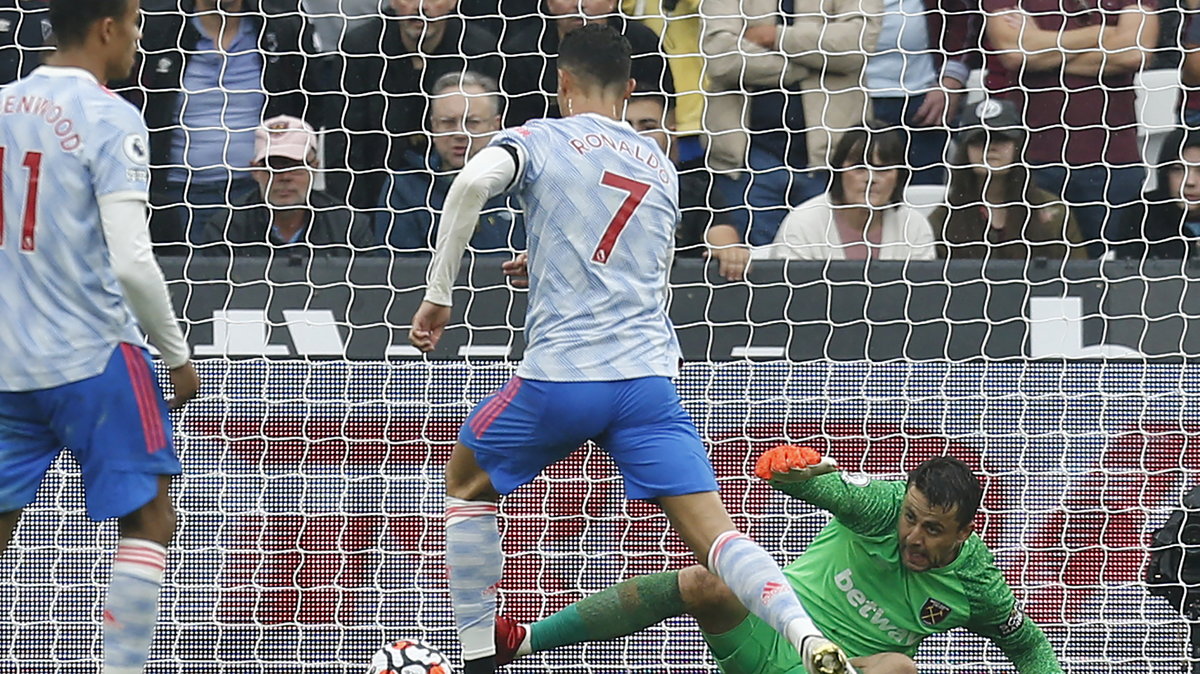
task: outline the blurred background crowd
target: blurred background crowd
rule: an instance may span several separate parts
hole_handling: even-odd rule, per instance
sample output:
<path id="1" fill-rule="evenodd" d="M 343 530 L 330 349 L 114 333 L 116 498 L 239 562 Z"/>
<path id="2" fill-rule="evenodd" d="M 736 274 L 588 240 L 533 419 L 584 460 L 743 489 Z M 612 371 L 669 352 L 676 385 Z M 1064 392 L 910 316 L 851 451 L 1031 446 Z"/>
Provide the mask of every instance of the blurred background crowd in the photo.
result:
<path id="1" fill-rule="evenodd" d="M 1200 252 L 1200 0 L 905 0 L 144 0 L 140 60 L 130 81 L 109 84 L 142 110 L 149 129 L 154 241 L 165 255 L 421 255 L 432 250 L 442 205 L 455 173 L 501 128 L 557 115 L 555 58 L 561 37 L 586 22 L 606 22 L 624 34 L 633 48 L 636 92 L 625 111 L 626 120 L 657 143 L 680 170 L 679 256 L 711 256 L 725 278 L 740 279 L 752 259 L 1017 259 L 1155 258 L 1184 261 Z M 0 0 L 0 81 L 8 82 L 34 69 L 54 43 L 42 0 Z M 487 205 L 470 248 L 477 254 L 510 254 L 526 245 L 520 207 L 500 196 Z"/>

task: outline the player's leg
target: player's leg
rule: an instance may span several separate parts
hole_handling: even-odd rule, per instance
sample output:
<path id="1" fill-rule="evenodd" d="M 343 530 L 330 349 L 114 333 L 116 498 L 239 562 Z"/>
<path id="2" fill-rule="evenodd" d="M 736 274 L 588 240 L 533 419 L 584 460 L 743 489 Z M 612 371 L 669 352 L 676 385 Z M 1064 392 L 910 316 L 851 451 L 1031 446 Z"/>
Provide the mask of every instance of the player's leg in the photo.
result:
<path id="1" fill-rule="evenodd" d="M 6 550 L 10 542 L 16 526 L 21 516 L 22 510 L 18 510 L 0 514 L 0 555 Z"/>
<path id="2" fill-rule="evenodd" d="M 175 516 L 168 490 L 171 476 L 181 473 L 181 466 L 173 448 L 172 428 L 163 394 L 152 371 L 148 353 L 142 348 L 123 343 L 114 351 L 102 375 L 63 386 L 49 408 L 53 426 L 80 463 L 89 518 L 98 521 L 117 518 L 120 534 L 104 609 L 104 662 L 102 674 L 140 674 L 144 668 L 158 615 L 158 600 L 166 569 L 167 547 L 175 531 Z"/>
<path id="3" fill-rule="evenodd" d="M 514 377 L 500 391 L 481 402 L 464 423 L 446 471 L 447 491 L 446 518 L 447 562 L 450 574 L 451 596 L 463 650 L 464 674 L 490 673 L 494 671 L 495 586 L 500 581 L 503 560 L 497 526 L 497 494 L 506 494 L 534 479 L 546 466 L 575 450 L 589 437 L 592 425 L 605 418 L 583 402 L 590 385 L 532 381 Z"/>
<path id="4" fill-rule="evenodd" d="M 453 449 L 445 470 L 446 490 L 445 512 L 446 560 L 452 605 L 461 646 L 465 674 L 494 671 L 492 635 L 495 612 L 495 586 L 501 579 L 503 559 L 497 523 L 498 495 L 487 474 L 479 465 L 472 450 L 459 441 Z"/>
<path id="5" fill-rule="evenodd" d="M 812 671 L 847 672 L 844 656 L 824 638 L 809 617 L 770 554 L 737 530 L 719 497 L 715 477 L 703 445 L 670 380 L 656 377 L 627 381 L 619 418 L 601 442 L 609 451 L 624 476 L 628 498 L 656 499 L 681 537 L 701 562 L 725 583 L 745 607 L 789 640 L 810 662 Z"/>
<path id="6" fill-rule="evenodd" d="M 531 625 L 522 625 L 509 618 L 499 616 L 496 629 L 497 663 L 503 664 L 532 653 L 580 643 L 613 639 L 633 634 L 669 618 L 690 613 L 695 607 L 687 605 L 681 591 L 680 572 L 672 571 L 634 577 L 589 596 Z M 741 605 L 734 599 L 735 606 L 741 610 Z"/>
<path id="7" fill-rule="evenodd" d="M 633 634 L 669 618 L 684 614 L 692 615 L 703 632 L 711 652 L 726 674 L 794 674 L 807 671 L 795 648 L 775 630 L 748 612 L 739 599 L 721 580 L 702 566 L 697 565 L 678 571 L 636 577 L 608 588 L 530 625 L 520 625 L 502 616 L 497 626 L 498 661 L 503 664 L 532 653 L 584 642 L 605 640 Z M 895 665 L 894 653 L 855 660 L 873 667 Z M 866 669 L 877 674 L 888 674 L 891 669 Z M 909 670 L 897 669 L 898 674 L 909 674 Z"/>
<path id="8" fill-rule="evenodd" d="M 175 533 L 177 520 L 176 515 L 169 492 L 172 477 L 168 475 L 156 475 L 157 488 L 151 500 L 128 515 L 118 518 L 118 528 L 120 536 L 124 539 L 135 539 L 154 543 L 164 548 L 168 546 Z"/>
<path id="9" fill-rule="evenodd" d="M 694 617 L 702 631 L 717 634 L 727 632 L 733 629 L 743 621 L 749 613 L 741 601 L 723 581 L 701 564 L 684 569 L 679 572 L 680 593 L 690 615 Z"/>
<path id="10" fill-rule="evenodd" d="M 0 391 L 0 514 L 0 555 L 4 552 L 10 543 L 24 508 L 34 500 L 42 479 L 62 447 L 42 409 L 42 397 L 47 393 L 40 391 L 16 393 Z"/>
<path id="11" fill-rule="evenodd" d="M 158 602 L 164 578 L 169 544 L 176 530 L 176 516 L 169 493 L 171 476 L 146 474 L 140 477 L 137 491 L 146 495 L 151 482 L 156 487 L 149 501 L 132 512 L 118 518 L 119 540 L 112 567 L 112 572 L 104 607 L 104 631 L 105 663 L 101 674 L 140 674 L 145 664 L 158 617 Z"/>
<path id="12" fill-rule="evenodd" d="M 498 502 L 499 495 L 492 483 L 489 475 L 479 465 L 472 449 L 460 442 L 456 442 L 445 470 L 446 491 L 448 497 L 470 501 Z"/>
<path id="13" fill-rule="evenodd" d="M 748 613 L 740 601 L 722 582 L 703 567 L 697 565 L 682 570 L 639 576 L 626 580 L 587 597 L 546 618 L 529 625 L 520 625 L 504 617 L 497 625 L 498 661 L 502 664 L 529 654 L 584 642 L 609 640 L 633 634 L 670 618 L 686 614 L 694 617 L 702 629 L 708 632 L 721 633 L 733 629 Z"/>
<path id="14" fill-rule="evenodd" d="M 726 585 L 701 566 L 682 570 L 680 577 L 681 590 L 691 613 L 695 616 L 710 650 L 724 674 L 803 674 L 813 671 L 799 656 L 794 648 L 777 632 L 757 617 L 748 613 Z M 850 659 L 849 664 L 857 674 L 916 674 L 915 664 L 903 654 L 888 653 Z"/>
<path id="15" fill-rule="evenodd" d="M 855 667 L 859 674 L 918 674 L 918 670 L 914 661 L 907 656 L 899 653 L 884 653 L 863 657 L 853 658 L 850 663 Z"/>
<path id="16" fill-rule="evenodd" d="M 814 670 L 807 667 L 796 650 L 789 641 L 756 616 L 743 610 L 741 621 L 731 626 L 722 616 L 722 626 L 728 628 L 720 631 L 704 629 L 702 633 L 709 650 L 723 674 L 808 674 Z"/>
<path id="17" fill-rule="evenodd" d="M 143 475 L 144 479 L 155 482 L 156 489 L 149 501 L 132 512 L 118 519 L 120 537 L 113 563 L 103 616 L 105 659 L 102 674 L 140 674 L 145 664 L 157 621 L 159 596 L 164 579 L 169 543 L 175 532 L 176 519 L 169 492 L 171 477 L 164 475 Z M 145 493 L 145 486 L 138 490 Z"/>
<path id="18" fill-rule="evenodd" d="M 736 529 L 717 493 L 713 491 L 658 498 L 659 502 L 683 540 L 708 569 L 722 581 L 747 609 L 787 639 L 801 655 L 810 671 L 825 674 L 839 674 L 848 671 L 845 657 L 815 626 L 772 557 L 755 542 Z"/>

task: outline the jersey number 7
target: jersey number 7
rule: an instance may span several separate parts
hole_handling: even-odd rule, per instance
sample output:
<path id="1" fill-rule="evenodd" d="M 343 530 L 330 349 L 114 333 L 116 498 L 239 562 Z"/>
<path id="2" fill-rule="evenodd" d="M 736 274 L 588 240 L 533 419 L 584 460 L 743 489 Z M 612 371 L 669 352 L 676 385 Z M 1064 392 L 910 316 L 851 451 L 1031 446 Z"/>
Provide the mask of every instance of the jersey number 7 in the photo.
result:
<path id="1" fill-rule="evenodd" d="M 20 247 L 21 251 L 32 252 L 35 248 L 34 229 L 36 220 L 42 153 L 30 151 L 25 154 L 22 164 L 28 171 L 29 177 L 25 200 L 23 219 L 20 240 Z M 4 203 L 5 197 L 2 179 L 5 160 L 6 148 L 0 146 L 0 246 L 4 245 L 4 234 L 6 224 L 4 220 Z"/>
<path id="2" fill-rule="evenodd" d="M 612 218 L 591 257 L 592 261 L 602 264 L 607 264 L 618 237 L 644 199 L 651 187 L 649 183 L 639 181 L 607 171 L 602 174 L 601 183 L 602 185 L 620 190 L 628 194 Z"/>

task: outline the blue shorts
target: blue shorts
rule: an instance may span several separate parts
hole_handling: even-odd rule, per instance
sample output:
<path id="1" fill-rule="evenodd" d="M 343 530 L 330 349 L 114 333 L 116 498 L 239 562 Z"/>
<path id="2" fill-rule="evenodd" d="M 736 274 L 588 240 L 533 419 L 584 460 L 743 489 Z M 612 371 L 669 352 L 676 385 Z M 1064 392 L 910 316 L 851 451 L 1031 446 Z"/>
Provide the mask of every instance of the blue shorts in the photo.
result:
<path id="1" fill-rule="evenodd" d="M 115 349 L 101 375 L 57 387 L 27 392 L 0 392 L 0 513 L 16 511 L 31 503 L 47 470 L 65 446 L 80 464 L 88 514 L 95 521 L 128 515 L 149 502 L 158 492 L 158 475 L 178 475 L 182 468 L 173 448 L 171 425 L 164 398 L 151 368 L 150 358 L 143 348 L 124 343 Z"/>
<path id="2" fill-rule="evenodd" d="M 470 449 L 498 492 L 506 494 L 535 479 L 545 467 L 571 454 L 590 439 L 609 453 L 623 476 L 628 499 L 649 499 L 718 490 L 715 477 L 703 444 L 670 379 L 663 376 L 604 382 L 544 382 L 513 377 L 502 389 L 480 402 L 465 422 L 457 439 Z"/>

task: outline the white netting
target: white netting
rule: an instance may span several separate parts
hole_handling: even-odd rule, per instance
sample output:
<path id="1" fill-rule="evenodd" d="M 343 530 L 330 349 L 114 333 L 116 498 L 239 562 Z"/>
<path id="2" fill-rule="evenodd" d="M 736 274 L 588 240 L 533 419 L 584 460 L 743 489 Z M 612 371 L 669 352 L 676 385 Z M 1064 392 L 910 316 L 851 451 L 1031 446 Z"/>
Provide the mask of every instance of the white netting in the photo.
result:
<path id="1" fill-rule="evenodd" d="M 424 258 L 405 256 L 387 237 L 408 222 L 424 240 L 439 181 L 392 155 L 424 135 L 427 97 L 419 91 L 380 93 L 403 79 L 396 65 L 415 62 L 379 31 L 376 2 L 262 0 L 265 19 L 248 39 L 286 52 L 262 59 L 291 101 L 270 112 L 295 111 L 321 129 L 317 183 L 336 196 L 312 205 L 325 214 L 348 213 L 336 200 L 358 201 L 339 226 L 365 235 L 271 250 L 265 232 L 226 247 L 230 214 L 255 210 L 253 179 L 234 171 L 245 192 L 200 183 L 169 138 L 192 118 L 197 139 L 248 136 L 261 117 L 240 115 L 239 84 L 205 89 L 196 81 L 169 79 L 180 60 L 204 57 L 205 46 L 167 47 L 199 19 L 168 0 L 145 0 L 146 20 L 172 18 L 175 34 L 147 33 L 140 76 L 122 91 L 148 110 L 159 105 L 157 187 L 155 225 L 167 274 L 200 361 L 203 395 L 174 420 L 186 473 L 174 487 L 180 515 L 149 672 L 359 672 L 385 639 L 417 636 L 458 657 L 444 580 L 440 475 L 459 424 L 475 403 L 510 377 L 521 351 L 524 297 L 499 277 L 499 257 L 473 254 L 460 281 L 455 320 L 435 361 L 416 358 L 403 337 L 424 285 Z M 951 452 L 977 469 L 988 485 L 979 526 L 1028 613 L 1046 630 L 1069 672 L 1178 672 L 1188 657 L 1185 619 L 1145 591 L 1141 576 L 1148 536 L 1200 476 L 1200 384 L 1195 267 L 1179 264 L 1194 246 L 1186 219 L 1149 254 L 1140 197 L 1124 212 L 1087 181 L 1052 201 L 1099 208 L 1097 236 L 1118 260 L 920 261 L 904 253 L 895 262 L 755 262 L 745 281 L 726 282 L 715 259 L 680 260 L 674 276 L 672 312 L 687 354 L 680 392 L 709 447 L 734 520 L 785 562 L 800 554 L 826 518 L 746 477 L 758 452 L 784 440 L 828 448 L 847 468 L 894 476 L 935 454 Z M 674 77 L 681 152 L 694 151 L 707 130 L 724 139 L 781 132 L 805 154 L 827 129 L 857 128 L 864 122 L 865 41 L 888 29 L 887 11 L 926 23 L 919 2 L 786 3 L 812 34 L 771 54 L 712 28 L 776 13 L 779 2 L 682 0 L 666 11 L 650 0 L 623 3 L 627 16 L 644 15 L 679 61 Z M 623 501 L 619 477 L 603 454 L 584 450 L 506 501 L 504 611 L 526 619 L 538 618 L 625 577 L 686 565 L 688 553 L 653 506 Z M 76 467 L 65 459 L 56 464 L 0 565 L 0 674 L 95 672 L 101 647 L 98 624 L 116 528 L 86 521 Z M 1130 128 L 1149 165 L 1174 127 L 1181 90 L 1177 48 L 1188 25 L 1177 8 L 1162 8 L 1154 69 L 1065 84 L 1101 96 L 1093 122 L 1073 117 L 1059 124 L 1071 130 Z M 572 648 L 521 661 L 517 671 L 676 672 L 716 671 L 692 622 L 681 619 L 629 639 Z M 763 216 L 782 216 L 820 175 L 752 163 L 724 185 L 699 188 L 700 227 L 730 223 L 744 242 Z M 520 102 L 505 80 L 519 58 L 541 60 L 545 52 L 501 53 L 549 12 L 577 2 L 460 2 L 469 26 L 501 33 L 491 47 L 460 38 L 445 61 L 497 68 L 502 100 Z M 947 54 L 964 59 L 964 110 L 984 100 L 984 66 L 994 92 L 1023 91 L 1021 82 L 998 73 L 1003 49 L 987 43 L 982 15 L 946 4 L 947 23 L 965 11 L 967 35 Z M 916 658 L 923 671 L 1011 672 L 997 649 L 964 632 L 926 641 Z M 27 71 L 44 38 L 40 3 L 0 3 L 0 53 L 14 76 Z M 753 114 L 730 128 L 713 129 L 700 115 L 702 75 L 709 101 L 801 97 L 804 114 L 765 129 Z M 227 101 L 214 127 L 162 98 L 184 89 Z M 908 186 L 902 201 L 927 216 L 949 200 L 943 182 Z M 688 166 L 743 170 L 752 149 L 736 145 Z M 518 245 L 507 230 L 512 204 L 499 204 L 499 244 L 473 243 L 476 252 Z M 1078 167 L 1116 177 L 1123 165 L 1101 157 Z M 395 1 L 437 16 L 452 0 Z M 932 126 L 943 137 L 936 164 L 956 152 L 947 125 Z M 420 86 L 431 86 L 441 56 L 421 60 Z M 232 149 L 196 155 L 223 171 Z M 705 242 L 684 237 L 681 258 L 698 257 Z M 1136 92 L 1130 120 L 1109 109 Z M 379 196 L 403 175 L 402 203 Z M 900 40 L 894 54 L 934 53 Z M 215 239 L 188 238 L 211 220 Z M 1133 15 L 1104 5 L 1106 22 Z M 982 196 L 957 205 L 987 212 Z M 740 74 L 741 87 L 710 82 Z M 775 76 L 753 69 L 774 60 Z"/>

